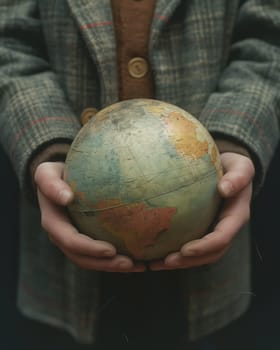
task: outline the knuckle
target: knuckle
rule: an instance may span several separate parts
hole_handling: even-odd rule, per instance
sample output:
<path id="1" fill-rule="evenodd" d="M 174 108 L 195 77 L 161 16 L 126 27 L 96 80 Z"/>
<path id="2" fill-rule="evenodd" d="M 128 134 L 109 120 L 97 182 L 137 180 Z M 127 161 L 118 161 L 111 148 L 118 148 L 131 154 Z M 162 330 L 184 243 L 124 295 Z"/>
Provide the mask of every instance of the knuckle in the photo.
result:
<path id="1" fill-rule="evenodd" d="M 221 237 L 217 243 L 217 247 L 218 246 L 220 250 L 226 249 L 229 245 L 231 241 L 230 237 L 229 237 L 226 235 L 225 235 Z"/>
<path id="2" fill-rule="evenodd" d="M 65 237 L 61 237 L 60 242 L 64 249 L 70 252 L 72 252 L 76 251 L 76 246 L 75 242 L 72 238 L 68 237 L 67 238 Z"/>

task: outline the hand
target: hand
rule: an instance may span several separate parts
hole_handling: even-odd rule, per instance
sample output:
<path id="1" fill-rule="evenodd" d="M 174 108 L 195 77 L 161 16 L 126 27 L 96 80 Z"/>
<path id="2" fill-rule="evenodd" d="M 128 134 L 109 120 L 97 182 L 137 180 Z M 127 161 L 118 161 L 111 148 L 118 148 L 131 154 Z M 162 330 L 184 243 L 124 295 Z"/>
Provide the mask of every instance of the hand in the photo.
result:
<path id="1" fill-rule="evenodd" d="M 65 208 L 73 199 L 73 194 L 69 186 L 62 178 L 63 174 L 64 164 L 57 162 L 46 162 L 39 165 L 36 170 L 34 178 L 38 188 L 37 192 L 39 204 L 41 211 L 41 217 L 42 227 L 47 231 L 49 238 L 56 246 L 60 248 L 63 252 L 72 262 L 85 269 L 112 272 L 138 272 L 146 270 L 143 264 L 135 265 L 130 258 L 123 256 L 117 254 L 114 246 L 109 243 L 103 241 L 95 240 L 81 233 L 72 225 Z"/>
<path id="2" fill-rule="evenodd" d="M 250 218 L 250 205 L 252 194 L 252 183 L 254 175 L 254 166 L 251 160 L 247 157 L 234 153 L 228 152 L 221 154 L 221 158 L 225 173 L 218 185 L 219 192 L 224 199 L 224 204 L 219 215 L 217 223 L 212 232 L 200 239 L 194 240 L 182 246 L 181 251 L 169 254 L 163 261 L 158 261 L 151 264 L 150 270 L 163 270 L 189 268 L 213 263 L 219 260 L 225 254 L 234 238 L 241 228 Z"/>

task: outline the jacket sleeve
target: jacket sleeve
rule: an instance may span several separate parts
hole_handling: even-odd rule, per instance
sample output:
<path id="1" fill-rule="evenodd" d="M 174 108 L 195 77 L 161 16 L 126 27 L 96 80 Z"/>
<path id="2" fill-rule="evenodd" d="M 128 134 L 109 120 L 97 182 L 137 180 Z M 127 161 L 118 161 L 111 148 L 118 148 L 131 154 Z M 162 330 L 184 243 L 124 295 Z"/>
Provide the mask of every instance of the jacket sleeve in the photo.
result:
<path id="1" fill-rule="evenodd" d="M 37 8 L 37 0 L 2 0 L 0 6 L 0 140 L 11 161 L 19 180 L 21 187 L 23 187 L 30 173 L 29 164 L 32 157 L 45 147 L 57 142 L 62 143 L 70 143 L 76 134 L 80 127 L 78 120 L 71 109 L 61 87 L 49 65 L 44 46 L 44 39 Z"/>
<path id="2" fill-rule="evenodd" d="M 260 187 L 264 180 L 265 174 L 278 142 L 279 134 L 280 97 L 280 0 L 247 0 L 240 8 L 240 12 L 236 24 L 235 34 L 230 52 L 229 59 L 221 74 L 216 90 L 211 95 L 201 115 L 201 120 L 215 137 L 233 140 L 246 147 L 255 163 L 257 176 L 255 180 L 256 190 Z"/>

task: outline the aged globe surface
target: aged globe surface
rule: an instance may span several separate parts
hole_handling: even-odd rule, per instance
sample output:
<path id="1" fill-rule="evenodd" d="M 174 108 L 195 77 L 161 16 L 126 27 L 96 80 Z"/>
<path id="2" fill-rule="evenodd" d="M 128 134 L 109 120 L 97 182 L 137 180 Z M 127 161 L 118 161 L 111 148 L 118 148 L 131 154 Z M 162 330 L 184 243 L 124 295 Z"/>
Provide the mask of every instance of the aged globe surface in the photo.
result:
<path id="1" fill-rule="evenodd" d="M 135 99 L 116 103 L 98 112 L 80 131 L 74 141 L 67 156 L 65 168 L 65 179 L 70 185 L 75 195 L 75 199 L 69 207 L 69 211 L 74 223 L 81 232 L 95 238 L 113 243 L 119 252 L 138 260 L 151 260 L 165 257 L 168 253 L 179 250 L 183 243 L 200 237 L 206 233 L 216 214 L 220 200 L 217 190 L 217 183 L 222 174 L 222 170 L 218 151 L 212 138 L 200 122 L 185 111 L 173 105 L 161 101 L 145 99 Z"/>

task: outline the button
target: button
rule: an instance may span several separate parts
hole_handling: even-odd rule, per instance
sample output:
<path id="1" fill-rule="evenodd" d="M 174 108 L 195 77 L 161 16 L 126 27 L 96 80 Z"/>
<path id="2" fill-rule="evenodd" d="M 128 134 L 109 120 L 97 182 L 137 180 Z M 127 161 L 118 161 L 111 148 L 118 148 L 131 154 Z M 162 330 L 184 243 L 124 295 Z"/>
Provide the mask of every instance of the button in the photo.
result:
<path id="1" fill-rule="evenodd" d="M 148 62 L 144 59 L 140 57 L 135 57 L 128 62 L 128 70 L 130 75 L 134 78 L 141 78 L 145 76 L 147 74 L 148 70 Z"/>
<path id="2" fill-rule="evenodd" d="M 84 125 L 99 111 L 95 108 L 87 108 L 85 109 L 84 109 L 80 117 L 81 124 Z"/>

